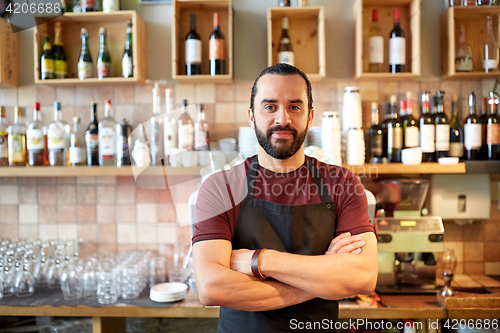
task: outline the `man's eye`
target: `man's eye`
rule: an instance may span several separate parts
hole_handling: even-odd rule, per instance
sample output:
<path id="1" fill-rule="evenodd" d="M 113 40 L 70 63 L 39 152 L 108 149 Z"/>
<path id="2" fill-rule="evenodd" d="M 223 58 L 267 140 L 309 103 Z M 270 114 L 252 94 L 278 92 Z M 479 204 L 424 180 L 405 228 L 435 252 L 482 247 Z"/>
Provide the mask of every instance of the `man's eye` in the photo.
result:
<path id="1" fill-rule="evenodd" d="M 290 108 L 295 111 L 299 111 L 300 109 L 300 107 L 296 105 L 292 105 Z"/>
<path id="2" fill-rule="evenodd" d="M 275 108 L 274 107 L 273 105 L 268 105 L 264 106 L 264 109 L 270 111 L 271 111 Z"/>

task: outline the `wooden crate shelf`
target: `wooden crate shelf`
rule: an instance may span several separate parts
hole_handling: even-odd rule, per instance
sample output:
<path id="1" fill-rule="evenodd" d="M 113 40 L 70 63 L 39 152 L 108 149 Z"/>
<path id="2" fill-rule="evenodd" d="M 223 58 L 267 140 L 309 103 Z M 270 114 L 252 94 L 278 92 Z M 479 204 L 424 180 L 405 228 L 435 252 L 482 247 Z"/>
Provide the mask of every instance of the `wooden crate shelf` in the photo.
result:
<path id="1" fill-rule="evenodd" d="M 500 72 L 489 73 L 483 72 L 481 49 L 486 37 L 486 16 L 492 16 L 494 34 L 498 41 L 500 34 L 500 6 L 475 6 L 473 7 L 450 7 L 441 17 L 441 74 L 444 79 L 494 79 L 500 77 Z M 473 57 L 473 72 L 464 73 L 455 71 L 455 53 L 458 43 L 460 24 L 464 24 L 465 30 L 465 41 L 472 47 Z"/>
<path id="2" fill-rule="evenodd" d="M 325 29 L 324 8 L 319 6 L 313 6 L 309 7 L 278 7 L 268 8 L 267 17 L 267 40 L 268 67 L 277 63 L 277 56 L 282 30 L 282 18 L 285 16 L 289 18 L 289 28 L 288 32 L 293 48 L 295 61 L 294 65 L 308 75 L 308 78 L 312 81 L 317 81 L 323 79 L 326 75 L 325 38 Z"/>
<path id="3" fill-rule="evenodd" d="M 232 0 L 172 0 L 172 78 L 178 82 L 187 83 L 230 83 L 233 79 L 233 23 Z M 196 29 L 201 38 L 202 46 L 202 75 L 194 75 L 190 76 L 186 75 L 185 50 L 185 39 L 190 29 L 190 13 L 196 14 Z M 213 30 L 213 13 L 218 11 L 220 20 L 220 30 L 224 36 L 226 48 L 225 52 L 225 74 L 211 76 L 209 68 L 209 39 L 210 35 Z"/>
<path id="4" fill-rule="evenodd" d="M 52 167 L 46 166 L 40 166 L 36 167 L 0 167 L 0 177 L 64 177 L 87 176 L 134 176 L 133 171 L 131 166 L 116 167 L 112 166 L 94 166 L 90 167 L 86 166 L 67 167 L 63 166 L 56 166 Z M 182 167 L 172 167 L 168 166 L 164 168 L 167 175 L 199 176 L 200 174 L 201 167 L 192 167 L 188 168 Z M 153 166 L 144 171 L 149 176 L 164 176 L 163 169 L 161 166 Z"/>
<path id="5" fill-rule="evenodd" d="M 135 11 L 127 10 L 108 13 L 99 12 L 85 13 L 67 13 L 53 20 L 35 27 L 34 40 L 35 69 L 34 74 L 36 84 L 58 85 L 62 84 L 79 85 L 134 83 L 145 81 L 145 20 Z M 64 79 L 40 80 L 40 57 L 43 47 L 44 34 L 48 33 L 51 37 L 51 42 L 53 46 L 54 38 L 53 28 L 56 21 L 60 21 L 62 25 L 62 40 L 66 53 L 68 65 L 68 78 Z M 97 60 L 99 48 L 99 36 L 98 32 L 100 27 L 105 27 L 107 31 L 108 44 L 112 61 L 112 69 L 113 77 L 100 80 L 97 77 Z M 78 73 L 77 66 L 81 50 L 81 44 L 80 31 L 83 26 L 89 31 L 89 45 L 93 63 L 93 72 L 95 77 L 82 80 L 78 79 Z M 128 19 L 132 21 L 133 55 L 134 77 L 130 78 L 122 78 L 121 64 L 126 38 L 126 31 Z M 47 17 L 40 16 L 36 18 L 38 22 L 47 22 Z"/>
<path id="6" fill-rule="evenodd" d="M 420 0 L 356 0 L 353 8 L 355 25 L 355 75 L 357 79 L 386 80 L 401 80 L 417 78 L 421 76 L 421 40 L 420 36 L 421 24 L 421 15 Z M 389 72 L 389 37 L 390 33 L 393 29 L 393 14 L 395 8 L 399 8 L 401 13 L 401 28 L 405 32 L 406 44 L 406 72 L 393 74 Z M 368 54 L 369 32 L 372 20 L 372 9 L 379 9 L 379 24 L 384 40 L 384 62 L 381 69 L 385 72 L 377 73 L 369 73 L 369 61 Z"/>
<path id="7" fill-rule="evenodd" d="M 18 45 L 17 34 L 13 33 L 9 23 L 4 19 L 0 17 L 0 85 L 18 86 Z"/>

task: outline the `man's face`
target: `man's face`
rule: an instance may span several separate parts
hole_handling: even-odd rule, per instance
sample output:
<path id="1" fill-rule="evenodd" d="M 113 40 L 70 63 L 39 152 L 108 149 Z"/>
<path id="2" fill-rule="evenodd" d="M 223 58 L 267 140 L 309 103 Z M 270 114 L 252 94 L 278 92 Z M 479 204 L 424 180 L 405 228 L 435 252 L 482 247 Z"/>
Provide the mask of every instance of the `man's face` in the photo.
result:
<path id="1" fill-rule="evenodd" d="M 274 158 L 282 160 L 290 158 L 299 150 L 302 145 L 314 115 L 314 109 L 309 113 L 308 107 L 307 88 L 305 80 L 299 75 L 288 75 L 266 74 L 260 78 L 257 84 L 257 91 L 254 101 L 254 113 L 249 109 L 249 120 L 250 124 L 255 130 L 258 141 L 260 145 L 268 154 Z"/>

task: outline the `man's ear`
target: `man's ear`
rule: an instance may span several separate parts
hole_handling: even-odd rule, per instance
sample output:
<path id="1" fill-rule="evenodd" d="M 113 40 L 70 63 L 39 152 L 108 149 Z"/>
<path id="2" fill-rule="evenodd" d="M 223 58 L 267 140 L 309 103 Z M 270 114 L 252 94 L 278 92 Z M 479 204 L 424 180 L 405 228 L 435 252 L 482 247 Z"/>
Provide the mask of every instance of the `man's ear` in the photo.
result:
<path id="1" fill-rule="evenodd" d="M 314 108 L 312 108 L 309 113 L 308 118 L 308 128 L 311 128 L 313 119 L 314 119 L 315 112 Z"/>
<path id="2" fill-rule="evenodd" d="M 247 111 L 249 124 L 252 129 L 256 129 L 254 127 L 254 114 L 251 108 L 250 109 L 249 107 Z"/>

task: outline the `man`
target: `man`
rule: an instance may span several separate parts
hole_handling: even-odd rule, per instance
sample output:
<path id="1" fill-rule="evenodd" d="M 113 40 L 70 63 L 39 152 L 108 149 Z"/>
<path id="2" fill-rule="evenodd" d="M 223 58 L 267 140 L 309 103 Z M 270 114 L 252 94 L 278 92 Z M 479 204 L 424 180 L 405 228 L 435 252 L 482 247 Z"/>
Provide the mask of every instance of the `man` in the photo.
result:
<path id="1" fill-rule="evenodd" d="M 218 331 L 231 333 L 244 332 L 286 332 L 311 326 L 316 331 L 323 331 L 328 323 L 334 323 L 338 316 L 338 300 L 353 295 L 371 293 L 375 287 L 378 267 L 376 241 L 368 216 L 365 192 L 358 178 L 346 169 L 326 164 L 305 156 L 303 142 L 314 116 L 311 85 L 306 75 L 295 67 L 284 64 L 277 64 L 263 71 L 253 85 L 248 117 L 250 126 L 254 128 L 259 144 L 257 155 L 226 171 L 213 174 L 203 183 L 198 196 L 196 213 L 198 221 L 193 239 L 194 268 L 200 300 L 204 305 L 221 305 Z"/>

